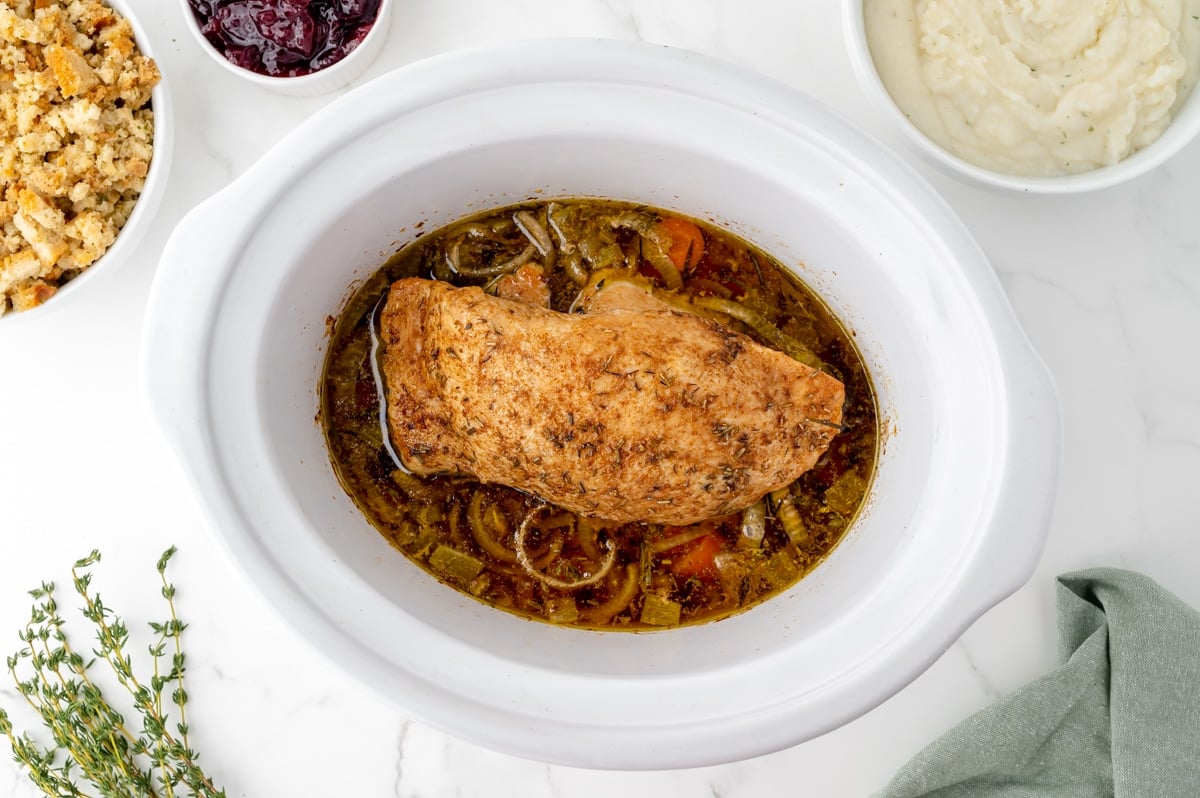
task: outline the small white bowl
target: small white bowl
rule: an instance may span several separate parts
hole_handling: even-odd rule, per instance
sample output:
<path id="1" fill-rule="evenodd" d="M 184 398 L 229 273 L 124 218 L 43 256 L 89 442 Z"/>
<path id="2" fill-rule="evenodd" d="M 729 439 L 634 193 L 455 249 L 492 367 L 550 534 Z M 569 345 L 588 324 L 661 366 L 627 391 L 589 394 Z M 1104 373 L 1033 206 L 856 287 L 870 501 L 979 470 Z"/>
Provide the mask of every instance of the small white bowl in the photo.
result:
<path id="1" fill-rule="evenodd" d="M 202 49 L 221 67 L 251 83 L 284 95 L 295 96 L 312 96 L 332 92 L 346 87 L 364 72 L 381 52 L 387 36 L 393 0 L 381 0 L 378 12 L 370 30 L 362 42 L 342 59 L 326 67 L 306 75 L 293 77 L 276 77 L 255 72 L 233 63 L 205 37 L 188 0 L 179 0 L 182 12 L 187 27 Z"/>
<path id="2" fill-rule="evenodd" d="M 908 118 L 894 100 L 877 72 L 866 35 L 863 0 L 843 0 L 844 30 L 852 66 L 862 89 L 886 117 L 902 130 L 909 145 L 925 158 L 946 173 L 969 184 L 1037 194 L 1072 194 L 1107 188 L 1136 178 L 1155 168 L 1181 150 L 1200 134 L 1200 90 L 1193 90 L 1161 136 L 1154 142 L 1113 165 L 1078 174 L 1046 177 L 1020 176 L 987 169 L 960 158 L 933 141 Z"/>
<path id="3" fill-rule="evenodd" d="M 40 320 L 65 308 L 83 294 L 84 287 L 96 283 L 104 275 L 113 273 L 121 263 L 126 262 L 149 228 L 164 196 L 174 145 L 174 113 L 166 74 L 151 92 L 151 104 L 154 114 L 153 154 L 144 185 L 130 216 L 107 251 L 91 265 L 58 289 L 54 295 L 43 304 L 21 312 L 11 311 L 0 316 L 0 326 L 11 325 L 24 321 Z M 140 52 L 147 57 L 155 58 L 150 42 L 127 0 L 105 0 L 111 7 L 130 22 Z"/>

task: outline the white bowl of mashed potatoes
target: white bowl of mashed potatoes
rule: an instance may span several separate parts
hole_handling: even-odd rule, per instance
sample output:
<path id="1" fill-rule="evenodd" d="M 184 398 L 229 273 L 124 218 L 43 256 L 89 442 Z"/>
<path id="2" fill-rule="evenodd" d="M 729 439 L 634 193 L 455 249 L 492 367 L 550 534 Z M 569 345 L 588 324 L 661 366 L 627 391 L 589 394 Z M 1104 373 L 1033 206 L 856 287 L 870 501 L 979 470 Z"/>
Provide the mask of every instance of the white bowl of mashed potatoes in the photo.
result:
<path id="1" fill-rule="evenodd" d="M 951 173 L 985 185 L 1041 193 L 1068 193 L 1102 188 L 1131 179 L 1161 164 L 1200 133 L 1200 100 L 1195 89 L 1200 70 L 1200 0 L 1031 0 L 1023 5 L 996 0 L 846 0 L 845 21 L 851 59 L 864 90 L 897 122 L 920 153 Z"/>
<path id="2" fill-rule="evenodd" d="M 4 86 L 0 127 L 0 326 L 13 324 L 17 319 L 42 318 L 48 309 L 60 308 L 101 273 L 108 273 L 136 247 L 159 205 L 169 170 L 172 130 L 169 98 L 146 37 L 125 0 L 80 0 L 76 2 L 20 0 L 0 7 L 0 86 Z"/>

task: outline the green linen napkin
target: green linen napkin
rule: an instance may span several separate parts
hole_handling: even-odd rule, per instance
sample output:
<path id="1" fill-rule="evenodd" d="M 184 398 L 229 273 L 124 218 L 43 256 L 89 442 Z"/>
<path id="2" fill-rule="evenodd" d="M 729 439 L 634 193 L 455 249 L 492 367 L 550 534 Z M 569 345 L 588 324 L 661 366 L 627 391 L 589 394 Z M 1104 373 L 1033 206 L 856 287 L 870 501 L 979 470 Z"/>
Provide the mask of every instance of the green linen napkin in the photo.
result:
<path id="1" fill-rule="evenodd" d="M 1200 615 L 1146 576 L 1118 569 L 1092 569 L 1058 577 L 1059 668 L 973 716 L 922 751 L 899 771 L 877 798 L 1129 798 L 1200 797 Z"/>

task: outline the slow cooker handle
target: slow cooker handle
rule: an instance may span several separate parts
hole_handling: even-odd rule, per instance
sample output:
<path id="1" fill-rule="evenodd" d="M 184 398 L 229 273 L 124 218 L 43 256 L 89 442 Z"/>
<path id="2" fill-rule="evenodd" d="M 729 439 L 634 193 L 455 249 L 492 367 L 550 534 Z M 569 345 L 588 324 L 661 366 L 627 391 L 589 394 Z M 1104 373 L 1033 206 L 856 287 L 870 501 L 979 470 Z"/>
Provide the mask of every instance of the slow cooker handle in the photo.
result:
<path id="1" fill-rule="evenodd" d="M 991 521 L 994 533 L 985 536 L 982 549 L 960 583 L 961 594 L 990 608 L 1017 591 L 1034 575 L 1046 543 L 1057 489 L 1062 445 L 1061 412 L 1053 379 L 1048 369 L 1022 331 L 1017 326 L 1006 347 L 1002 345 L 1008 378 L 1008 422 L 1011 428 L 1003 482 Z M 1046 445 L 1048 440 L 1055 444 L 1048 456 Z"/>
<path id="2" fill-rule="evenodd" d="M 149 296 L 142 332 L 139 371 L 143 398 L 153 419 L 178 454 L 203 453 L 207 426 L 205 408 L 206 384 L 204 371 L 210 344 L 203 333 L 212 328 L 209 319 L 216 309 L 231 266 L 220 267 L 237 261 L 227 255 L 241 243 L 212 233 L 223 228 L 224 208 L 238 206 L 223 196 L 237 187 L 235 183 L 197 206 L 180 221 L 166 243 Z"/>

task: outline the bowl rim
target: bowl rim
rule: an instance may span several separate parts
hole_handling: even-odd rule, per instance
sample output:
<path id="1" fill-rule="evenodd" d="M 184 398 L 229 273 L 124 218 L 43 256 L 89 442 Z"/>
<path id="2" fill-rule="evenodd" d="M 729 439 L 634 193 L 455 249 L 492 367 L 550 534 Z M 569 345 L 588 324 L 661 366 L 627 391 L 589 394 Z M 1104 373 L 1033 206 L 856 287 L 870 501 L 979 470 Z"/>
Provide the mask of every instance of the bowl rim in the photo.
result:
<path id="1" fill-rule="evenodd" d="M 162 70 L 162 62 L 156 58 L 151 42 L 128 0 L 103 0 L 129 22 L 141 55 L 154 59 L 160 70 L 160 80 L 152 90 L 150 103 L 154 116 L 153 154 L 143 186 L 130 215 L 105 253 L 93 263 L 61 287 L 44 303 L 24 311 L 11 311 L 0 315 L 0 329 L 22 323 L 37 323 L 62 311 L 76 300 L 85 287 L 105 278 L 96 275 L 108 275 L 127 262 L 149 230 L 159 210 L 166 193 L 173 156 L 175 137 L 175 120 L 172 94 L 167 76 Z"/>
<path id="2" fill-rule="evenodd" d="M 1013 175 L 979 166 L 959 157 L 936 143 L 917 127 L 904 113 L 888 91 L 877 71 L 866 36 L 864 7 L 867 0 L 842 0 L 843 33 L 852 68 L 860 87 L 871 102 L 893 126 L 901 130 L 908 145 L 943 172 L 969 185 L 1042 195 L 1068 195 L 1106 189 L 1138 178 L 1163 164 L 1200 136 L 1200 92 L 1194 87 L 1162 134 L 1153 142 L 1114 164 L 1075 174 L 1047 177 Z"/>
<path id="3" fill-rule="evenodd" d="M 393 0 L 381 0 L 376 16 L 363 40 L 343 58 L 325 67 L 300 76 L 274 76 L 258 73 L 234 63 L 216 48 L 202 33 L 190 0 L 179 0 L 178 5 L 186 28 L 204 53 L 228 72 L 255 85 L 287 95 L 310 96 L 331 92 L 348 85 L 368 68 L 378 53 L 388 33 Z"/>
<path id="4" fill-rule="evenodd" d="M 865 147 L 882 175 L 895 181 L 887 190 L 911 189 L 925 204 L 929 222 L 944 225 L 947 245 L 970 263 L 966 281 L 978 291 L 1014 385 L 1006 398 L 1031 434 L 1027 446 L 1009 445 L 1015 465 L 1006 480 L 1026 490 L 992 524 L 1013 527 L 1011 536 L 981 544 L 982 558 L 940 593 L 937 608 L 921 618 L 922 637 L 898 630 L 887 662 L 873 660 L 856 669 L 854 679 L 865 680 L 851 700 L 812 699 L 819 712 L 798 718 L 795 702 L 741 712 L 718 728 L 693 728 L 678 723 L 635 727 L 584 727 L 562 718 L 549 723 L 511 708 L 477 704 L 406 674 L 389 674 L 389 662 L 346 634 L 320 607 L 296 594 L 288 576 L 262 557 L 261 543 L 241 530 L 247 519 L 226 490 L 217 454 L 203 443 L 211 435 L 205 373 L 213 344 L 204 327 L 213 323 L 226 276 L 223 270 L 160 269 L 152 289 L 143 336 L 140 374 L 151 414 L 182 460 L 220 547 L 274 609 L 343 670 L 367 683 L 420 719 L 467 739 L 518 755 L 579 766 L 636 769 L 707 765 L 771 752 L 829 730 L 860 715 L 906 685 L 936 659 L 978 615 L 1021 586 L 1032 573 L 1046 538 L 1060 436 L 1057 405 L 1049 375 L 1027 341 L 984 255 L 944 201 L 905 163 L 821 104 L 760 75 L 701 55 L 639 43 L 568 39 L 461 51 L 409 65 L 345 95 L 302 125 L 227 188 L 195 209 L 177 228 L 162 258 L 193 245 L 198 228 L 210 229 L 223 204 L 240 204 L 247 225 L 259 218 L 261 207 L 243 204 L 254 188 L 268 197 L 293 184 L 296 164 L 389 115 L 411 113 L 443 101 L 447 93 L 484 91 L 510 80 L 545 81 L 544 63 L 571 64 L 608 79 L 614 64 L 648 66 L 656 87 L 665 84 L 691 92 L 796 124 L 795 114 L 813 117 L 805 122 L 839 133 L 839 149 Z M 201 332 L 179 322 L 178 304 L 185 295 Z M 446 723 L 446 715 L 465 711 L 477 720 L 474 729 Z M 246 245 L 243 230 L 221 245 L 222 252 L 237 253 Z M 498 67 L 514 63 L 537 76 L 518 78 Z M 586 732 L 604 759 L 576 738 Z"/>

